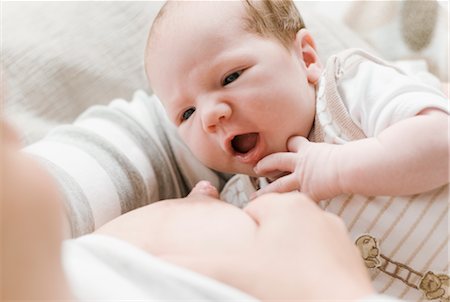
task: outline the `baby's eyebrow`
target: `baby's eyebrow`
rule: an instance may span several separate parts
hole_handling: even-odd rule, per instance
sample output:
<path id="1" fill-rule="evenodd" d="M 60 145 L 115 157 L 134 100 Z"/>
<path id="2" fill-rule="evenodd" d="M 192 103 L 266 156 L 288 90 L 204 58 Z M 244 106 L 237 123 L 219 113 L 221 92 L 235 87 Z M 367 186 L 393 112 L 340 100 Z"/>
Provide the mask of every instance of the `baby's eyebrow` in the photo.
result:
<path id="1" fill-rule="evenodd" d="M 215 60 L 213 60 L 217 62 L 212 62 L 210 69 L 211 68 L 218 68 L 231 63 L 238 61 L 243 61 L 247 59 L 248 55 L 244 53 L 235 51 L 237 52 L 228 53 L 223 55 L 219 57 Z"/>

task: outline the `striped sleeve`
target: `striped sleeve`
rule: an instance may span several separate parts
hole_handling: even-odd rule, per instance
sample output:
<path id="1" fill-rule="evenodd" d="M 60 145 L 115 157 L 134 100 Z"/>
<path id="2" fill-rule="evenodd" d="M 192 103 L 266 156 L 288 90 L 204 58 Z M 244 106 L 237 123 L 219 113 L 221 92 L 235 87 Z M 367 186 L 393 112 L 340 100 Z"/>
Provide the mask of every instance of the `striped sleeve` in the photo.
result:
<path id="1" fill-rule="evenodd" d="M 35 155 L 54 177 L 66 203 L 67 215 L 70 223 L 72 238 L 91 232 L 112 219 L 126 212 L 158 200 L 182 197 L 186 195 L 197 181 L 205 179 L 220 189 L 223 185 L 226 177 L 218 174 L 203 166 L 190 152 L 180 140 L 174 127 L 167 118 L 159 101 L 155 96 L 150 97 L 142 91 L 137 91 L 130 103 L 124 100 L 114 100 L 109 106 L 94 106 L 81 115 L 73 124 L 57 127 L 42 140 L 25 148 L 25 152 Z"/>

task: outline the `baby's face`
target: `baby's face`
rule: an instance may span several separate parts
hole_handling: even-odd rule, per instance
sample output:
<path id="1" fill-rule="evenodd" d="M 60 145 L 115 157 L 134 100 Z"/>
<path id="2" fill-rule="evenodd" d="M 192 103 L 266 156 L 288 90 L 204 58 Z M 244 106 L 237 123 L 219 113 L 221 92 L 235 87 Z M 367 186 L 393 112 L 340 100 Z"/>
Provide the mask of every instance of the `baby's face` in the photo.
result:
<path id="1" fill-rule="evenodd" d="M 224 1 L 218 2 L 203 1 L 205 2 L 187 2 L 169 12 L 160 24 L 147 58 L 147 70 L 152 88 L 165 107 L 170 119 L 175 123 L 182 138 L 190 149 L 205 165 L 218 171 L 254 175 L 253 168 L 260 159 L 272 153 L 285 151 L 288 138 L 295 135 L 308 136 L 313 123 L 315 110 L 315 92 L 310 73 L 303 59 L 300 45 L 289 50 L 276 40 L 264 38 L 248 32 L 243 29 L 245 10 L 241 2 Z"/>

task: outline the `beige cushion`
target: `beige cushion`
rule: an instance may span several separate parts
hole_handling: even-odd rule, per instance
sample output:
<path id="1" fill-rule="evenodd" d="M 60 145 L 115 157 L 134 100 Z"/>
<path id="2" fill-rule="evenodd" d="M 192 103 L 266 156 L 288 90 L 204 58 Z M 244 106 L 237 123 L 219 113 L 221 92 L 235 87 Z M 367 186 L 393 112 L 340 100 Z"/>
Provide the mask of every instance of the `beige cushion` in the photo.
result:
<path id="1" fill-rule="evenodd" d="M 40 2 L 6 2 L 2 4 L 3 66 L 6 82 L 6 115 L 13 119 L 22 132 L 26 134 L 26 141 L 30 142 L 40 137 L 56 123 L 70 122 L 86 108 L 93 104 L 105 104 L 118 97 L 130 99 L 136 89 L 148 89 L 143 66 L 144 47 L 149 26 L 160 5 L 156 2 Z"/>

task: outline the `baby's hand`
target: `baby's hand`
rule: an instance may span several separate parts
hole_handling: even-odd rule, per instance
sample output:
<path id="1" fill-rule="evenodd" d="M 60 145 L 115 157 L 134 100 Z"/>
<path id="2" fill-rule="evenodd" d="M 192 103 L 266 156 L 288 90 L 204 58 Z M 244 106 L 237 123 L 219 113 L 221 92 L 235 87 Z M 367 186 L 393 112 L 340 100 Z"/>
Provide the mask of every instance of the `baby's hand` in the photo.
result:
<path id="1" fill-rule="evenodd" d="M 323 143 L 314 143 L 310 142 L 304 137 L 296 136 L 290 138 L 288 142 L 288 152 L 273 153 L 260 160 L 254 170 L 258 175 L 268 177 L 269 179 L 275 175 L 285 174 L 265 187 L 257 191 L 253 197 L 256 197 L 269 192 L 288 192 L 296 190 L 305 193 L 314 200 L 318 201 L 334 197 L 342 193 L 339 177 L 337 154 L 340 146 Z"/>

